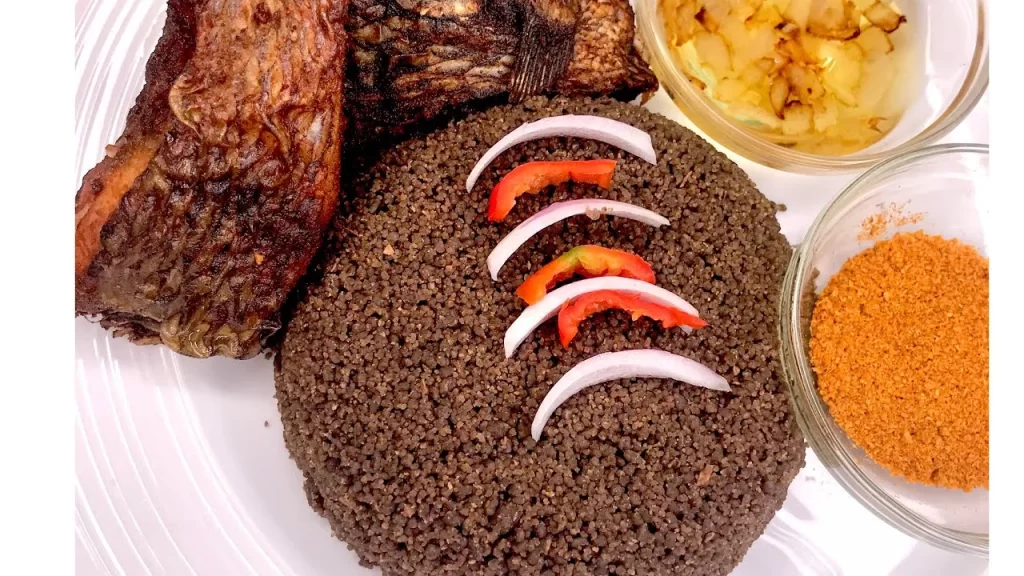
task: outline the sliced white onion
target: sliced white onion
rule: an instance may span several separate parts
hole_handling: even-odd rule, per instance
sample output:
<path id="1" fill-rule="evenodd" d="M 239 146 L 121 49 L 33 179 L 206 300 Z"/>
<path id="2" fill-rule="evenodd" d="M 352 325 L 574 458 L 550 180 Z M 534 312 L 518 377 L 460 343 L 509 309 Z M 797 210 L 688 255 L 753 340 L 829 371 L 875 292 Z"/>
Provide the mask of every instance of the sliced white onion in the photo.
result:
<path id="1" fill-rule="evenodd" d="M 665 306 L 682 310 L 699 318 L 699 312 L 688 302 L 676 294 L 658 286 L 634 279 L 619 277 L 597 277 L 576 281 L 562 286 L 546 294 L 542 300 L 526 308 L 506 331 L 504 338 L 504 346 L 506 358 L 510 358 L 521 343 L 527 339 L 541 324 L 557 315 L 563 304 L 584 294 L 601 290 L 613 290 L 637 294 L 650 301 Z M 689 332 L 690 328 L 683 326 L 684 331 Z"/>
<path id="2" fill-rule="evenodd" d="M 467 191 L 471 191 L 484 169 L 502 153 L 514 146 L 524 142 L 544 138 L 561 136 L 582 138 L 600 141 L 617 147 L 641 158 L 651 164 L 656 164 L 656 154 L 649 134 L 628 124 L 600 116 L 580 115 L 564 115 L 545 118 L 524 124 L 503 137 L 485 153 L 475 165 L 466 182 Z"/>
<path id="3" fill-rule="evenodd" d="M 545 228 L 570 217 L 585 214 L 596 216 L 605 215 L 617 216 L 642 222 L 657 227 L 669 224 L 669 220 L 654 212 L 631 204 L 603 199 L 579 199 L 555 203 L 538 212 L 523 222 L 502 239 L 487 257 L 487 264 L 492 280 L 497 280 L 500 269 L 516 250 L 533 236 Z"/>
<path id="4" fill-rule="evenodd" d="M 534 440 L 539 441 L 544 428 L 554 411 L 575 394 L 588 387 L 613 380 L 640 378 L 666 378 L 714 390 L 730 392 L 731 388 L 724 378 L 706 366 L 686 357 L 655 349 L 641 349 L 599 354 L 580 362 L 571 369 L 551 388 L 539 407 L 532 424 L 531 432 Z"/>

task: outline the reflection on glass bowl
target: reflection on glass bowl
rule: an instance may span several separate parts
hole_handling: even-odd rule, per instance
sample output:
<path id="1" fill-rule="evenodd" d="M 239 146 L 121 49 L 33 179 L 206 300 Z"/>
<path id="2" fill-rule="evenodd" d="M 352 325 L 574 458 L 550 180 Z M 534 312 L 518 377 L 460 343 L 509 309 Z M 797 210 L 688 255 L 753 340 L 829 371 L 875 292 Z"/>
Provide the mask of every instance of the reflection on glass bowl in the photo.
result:
<path id="1" fill-rule="evenodd" d="M 911 536 L 947 550 L 988 555 L 988 491 L 981 489 L 965 492 L 910 483 L 889 473 L 856 447 L 833 420 L 819 394 L 808 356 L 809 320 L 813 294 L 820 291 L 847 260 L 867 248 L 872 242 L 859 239 L 862 221 L 878 212 L 880 205 L 903 205 L 924 218 L 897 229 L 890 227 L 879 241 L 900 232 L 919 230 L 961 240 L 986 254 L 984 219 L 979 208 L 987 192 L 988 146 L 959 144 L 928 147 L 902 154 L 875 167 L 853 182 L 815 220 L 802 244 L 797 248 L 785 277 L 780 304 L 780 336 L 782 361 L 797 418 L 807 440 L 837 481 L 852 495 L 883 520 Z"/>

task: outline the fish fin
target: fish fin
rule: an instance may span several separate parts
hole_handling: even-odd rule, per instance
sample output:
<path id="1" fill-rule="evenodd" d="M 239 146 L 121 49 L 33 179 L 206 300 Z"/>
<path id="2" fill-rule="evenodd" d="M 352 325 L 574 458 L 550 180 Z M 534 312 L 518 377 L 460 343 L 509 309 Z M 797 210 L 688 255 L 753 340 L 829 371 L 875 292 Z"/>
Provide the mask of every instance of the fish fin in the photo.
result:
<path id="1" fill-rule="evenodd" d="M 576 26 L 575 17 L 550 18 L 543 10 L 532 4 L 527 4 L 524 10 L 523 26 L 517 56 L 512 72 L 509 86 L 510 100 L 516 102 L 526 97 L 540 93 L 551 87 L 554 83 L 566 70 L 573 56 Z"/>

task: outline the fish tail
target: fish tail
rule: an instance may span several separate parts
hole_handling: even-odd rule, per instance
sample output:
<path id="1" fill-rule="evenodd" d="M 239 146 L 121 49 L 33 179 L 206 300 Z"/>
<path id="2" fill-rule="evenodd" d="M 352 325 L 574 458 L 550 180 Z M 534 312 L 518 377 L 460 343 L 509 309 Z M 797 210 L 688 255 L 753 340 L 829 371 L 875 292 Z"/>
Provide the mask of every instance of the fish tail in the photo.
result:
<path id="1" fill-rule="evenodd" d="M 510 100 L 516 103 L 529 96 L 541 93 L 551 87 L 566 71 L 573 55 L 575 26 L 548 22 L 536 13 L 528 12 L 525 19 L 518 51 L 509 86 Z"/>

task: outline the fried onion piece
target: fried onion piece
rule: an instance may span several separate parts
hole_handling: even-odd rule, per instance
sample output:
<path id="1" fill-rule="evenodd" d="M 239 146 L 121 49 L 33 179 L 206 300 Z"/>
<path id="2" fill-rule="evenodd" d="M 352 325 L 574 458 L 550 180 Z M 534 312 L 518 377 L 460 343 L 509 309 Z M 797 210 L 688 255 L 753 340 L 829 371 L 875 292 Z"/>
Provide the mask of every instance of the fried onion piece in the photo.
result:
<path id="1" fill-rule="evenodd" d="M 906 17 L 896 12 L 891 6 L 879 1 L 872 5 L 864 11 L 864 16 L 873 24 L 879 27 L 887 33 L 891 33 L 897 30 L 902 23 L 906 21 Z"/>

